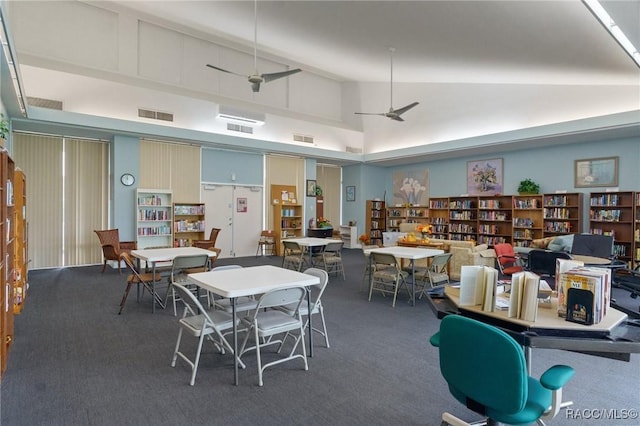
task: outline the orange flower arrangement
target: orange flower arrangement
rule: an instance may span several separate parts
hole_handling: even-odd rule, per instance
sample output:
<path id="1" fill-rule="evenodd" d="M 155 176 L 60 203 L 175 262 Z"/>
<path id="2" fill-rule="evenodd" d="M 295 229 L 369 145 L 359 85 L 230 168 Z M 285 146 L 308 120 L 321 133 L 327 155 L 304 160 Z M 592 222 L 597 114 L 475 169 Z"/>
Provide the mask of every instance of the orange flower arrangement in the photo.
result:
<path id="1" fill-rule="evenodd" d="M 433 225 L 429 224 L 418 224 L 416 227 L 416 231 L 417 231 L 423 234 L 431 234 L 433 231 Z"/>
<path id="2" fill-rule="evenodd" d="M 362 243 L 367 244 L 369 243 L 369 237 L 365 234 L 363 234 L 359 236 L 359 239 Z"/>

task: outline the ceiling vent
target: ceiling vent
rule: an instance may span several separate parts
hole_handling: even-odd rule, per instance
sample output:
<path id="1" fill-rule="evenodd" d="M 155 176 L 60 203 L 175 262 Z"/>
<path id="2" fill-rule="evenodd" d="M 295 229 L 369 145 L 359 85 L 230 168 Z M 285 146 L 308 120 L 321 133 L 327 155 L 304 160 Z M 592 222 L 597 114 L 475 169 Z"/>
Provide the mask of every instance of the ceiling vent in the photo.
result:
<path id="1" fill-rule="evenodd" d="M 296 142 L 300 142 L 312 144 L 314 143 L 314 137 L 309 135 L 294 134 L 293 136 L 293 140 Z"/>
<path id="2" fill-rule="evenodd" d="M 362 154 L 362 148 L 357 147 L 347 146 L 346 148 L 346 152 L 351 153 Z"/>
<path id="3" fill-rule="evenodd" d="M 27 101 L 28 105 L 32 106 L 45 108 L 57 110 L 63 110 L 63 105 L 62 101 L 53 100 L 49 99 L 34 97 L 27 97 Z"/>
<path id="4" fill-rule="evenodd" d="M 253 128 L 248 126 L 245 126 L 234 123 L 227 123 L 227 130 L 244 133 L 251 134 L 253 134 Z"/>
<path id="5" fill-rule="evenodd" d="M 164 121 L 173 122 L 174 120 L 173 114 L 171 113 L 164 112 L 147 109 L 139 108 L 138 111 L 138 116 L 142 118 Z"/>
<path id="6" fill-rule="evenodd" d="M 216 117 L 223 120 L 234 122 L 239 124 L 259 126 L 265 123 L 265 113 L 257 113 L 226 106 L 224 105 L 219 105 L 218 110 Z"/>

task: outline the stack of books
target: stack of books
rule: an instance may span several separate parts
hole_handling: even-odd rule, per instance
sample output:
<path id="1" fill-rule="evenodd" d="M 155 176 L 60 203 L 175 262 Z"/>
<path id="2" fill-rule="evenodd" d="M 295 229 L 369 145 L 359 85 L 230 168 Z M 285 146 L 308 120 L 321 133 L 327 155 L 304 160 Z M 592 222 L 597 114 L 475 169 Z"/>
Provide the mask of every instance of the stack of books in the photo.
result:
<path id="1" fill-rule="evenodd" d="M 587 267 L 578 265 L 566 270 L 558 275 L 558 315 L 569 321 L 587 325 L 598 324 L 607 313 L 611 297 L 611 270 L 607 268 Z"/>

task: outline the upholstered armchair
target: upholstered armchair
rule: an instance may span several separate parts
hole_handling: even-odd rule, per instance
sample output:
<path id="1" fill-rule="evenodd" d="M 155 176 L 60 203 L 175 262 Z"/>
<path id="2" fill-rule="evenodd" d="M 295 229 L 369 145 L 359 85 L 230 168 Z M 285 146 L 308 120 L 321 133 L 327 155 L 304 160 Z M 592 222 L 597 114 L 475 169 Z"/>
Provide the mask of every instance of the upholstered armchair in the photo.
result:
<path id="1" fill-rule="evenodd" d="M 107 230 L 94 230 L 100 241 L 102 248 L 104 260 L 102 271 L 104 273 L 107 263 L 109 260 L 118 262 L 119 266 L 121 252 L 129 253 L 137 248 L 135 241 L 119 241 L 119 229 L 109 229 Z"/>

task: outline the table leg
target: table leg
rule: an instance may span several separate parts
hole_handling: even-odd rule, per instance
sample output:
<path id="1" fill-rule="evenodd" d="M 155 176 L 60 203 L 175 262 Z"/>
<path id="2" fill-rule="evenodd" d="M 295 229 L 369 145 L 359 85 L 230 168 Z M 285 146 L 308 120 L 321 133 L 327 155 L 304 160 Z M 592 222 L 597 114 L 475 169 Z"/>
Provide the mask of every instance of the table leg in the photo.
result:
<path id="1" fill-rule="evenodd" d="M 236 309 L 236 298 L 231 298 L 232 313 L 233 329 L 233 339 L 234 373 L 234 382 L 237 387 L 239 384 L 238 359 L 239 356 L 238 351 L 238 337 L 237 332 Z M 257 347 L 256 350 L 260 350 Z M 258 342 L 255 343 L 258 345 Z"/>
<path id="2" fill-rule="evenodd" d="M 155 285 L 156 279 L 155 281 L 156 275 L 156 261 L 152 262 L 152 290 L 153 294 L 152 295 L 153 300 L 152 305 L 152 313 L 155 313 L 156 301 L 156 292 Z"/>
<path id="3" fill-rule="evenodd" d="M 410 260 L 411 264 L 412 276 L 412 305 L 415 306 L 415 261 L 416 260 L 412 259 Z"/>
<path id="4" fill-rule="evenodd" d="M 309 337 L 308 335 L 309 345 L 309 357 L 313 357 L 313 332 L 312 323 L 311 300 L 311 290 L 312 289 L 308 288 L 306 289 L 307 293 L 307 297 L 308 317 L 308 331 Z M 301 343 L 304 344 L 304 342 Z"/>

